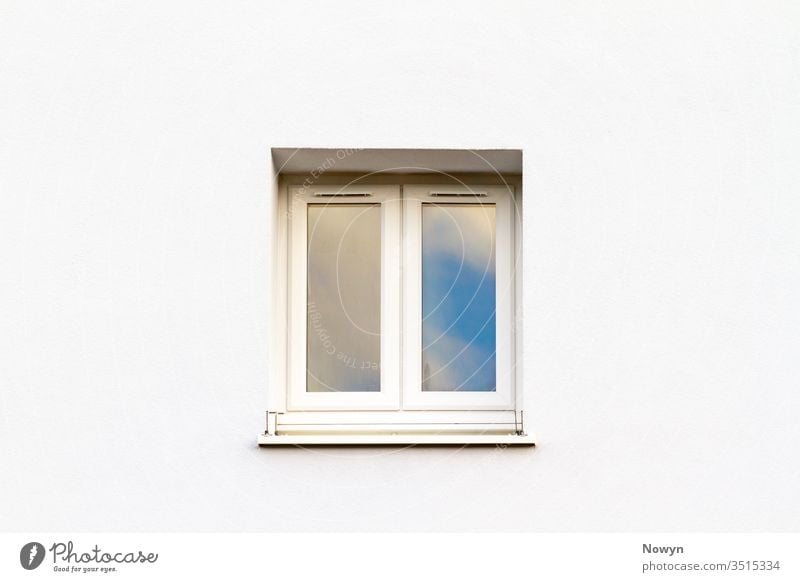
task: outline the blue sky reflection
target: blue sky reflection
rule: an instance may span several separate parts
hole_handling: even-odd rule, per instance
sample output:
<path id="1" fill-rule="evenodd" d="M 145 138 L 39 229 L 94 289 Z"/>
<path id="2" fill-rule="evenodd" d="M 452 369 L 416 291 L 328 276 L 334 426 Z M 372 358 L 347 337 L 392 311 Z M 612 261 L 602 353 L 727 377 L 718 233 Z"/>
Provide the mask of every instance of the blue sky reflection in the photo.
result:
<path id="1" fill-rule="evenodd" d="M 424 204 L 422 211 L 423 234 L 422 239 L 422 343 L 423 391 L 494 391 L 496 387 L 496 342 L 495 207 L 491 205 L 446 205 Z"/>

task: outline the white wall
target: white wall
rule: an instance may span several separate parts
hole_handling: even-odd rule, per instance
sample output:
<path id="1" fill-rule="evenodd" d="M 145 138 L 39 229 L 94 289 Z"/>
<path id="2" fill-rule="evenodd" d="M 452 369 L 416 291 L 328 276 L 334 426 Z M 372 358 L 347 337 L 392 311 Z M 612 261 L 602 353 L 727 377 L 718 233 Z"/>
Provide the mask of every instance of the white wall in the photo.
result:
<path id="1" fill-rule="evenodd" d="M 0 16 L 0 530 L 797 530 L 800 525 L 799 383 L 800 121 L 798 76 L 800 9 L 792 2 L 553 3 L 341 3 L 223 3 L 204 5 L 5 2 Z M 525 149 L 526 373 L 536 400 L 526 406 L 539 449 L 257 449 L 254 436 L 263 426 L 268 359 L 269 147 L 519 147 Z"/>

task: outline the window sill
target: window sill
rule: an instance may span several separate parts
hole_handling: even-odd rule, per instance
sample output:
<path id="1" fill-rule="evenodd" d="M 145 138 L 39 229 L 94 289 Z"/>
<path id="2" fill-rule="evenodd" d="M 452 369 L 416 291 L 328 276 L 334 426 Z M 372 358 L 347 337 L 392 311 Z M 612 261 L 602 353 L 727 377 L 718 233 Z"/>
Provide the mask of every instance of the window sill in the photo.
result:
<path id="1" fill-rule="evenodd" d="M 449 434 L 300 434 L 274 435 L 258 434 L 258 446 L 281 446 L 302 445 L 306 446 L 323 445 L 474 445 L 514 445 L 535 446 L 535 436 L 531 434 L 520 435 L 514 434 Z"/>

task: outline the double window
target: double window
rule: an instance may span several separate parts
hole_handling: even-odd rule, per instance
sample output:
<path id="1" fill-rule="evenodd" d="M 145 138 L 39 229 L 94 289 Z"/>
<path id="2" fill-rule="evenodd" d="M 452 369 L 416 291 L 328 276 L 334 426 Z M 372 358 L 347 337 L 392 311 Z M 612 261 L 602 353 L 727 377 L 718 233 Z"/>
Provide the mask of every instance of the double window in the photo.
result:
<path id="1" fill-rule="evenodd" d="M 521 436 L 523 419 L 515 378 L 515 235 L 516 215 L 513 186 L 361 185 L 329 186 L 290 186 L 285 189 L 285 220 L 278 236 L 286 236 L 285 315 L 285 352 L 286 360 L 285 387 L 273 386 L 276 406 L 269 412 L 263 444 L 277 443 L 288 437 L 297 442 L 421 442 L 481 442 Z"/>

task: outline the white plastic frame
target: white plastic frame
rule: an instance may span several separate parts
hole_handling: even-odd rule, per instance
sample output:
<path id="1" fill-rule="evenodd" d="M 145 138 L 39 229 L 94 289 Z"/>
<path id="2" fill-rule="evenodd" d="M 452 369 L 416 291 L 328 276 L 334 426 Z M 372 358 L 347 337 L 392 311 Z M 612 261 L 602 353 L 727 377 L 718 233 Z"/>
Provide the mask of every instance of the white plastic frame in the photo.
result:
<path id="1" fill-rule="evenodd" d="M 400 272 L 401 238 L 400 186 L 375 186 L 359 185 L 342 187 L 322 186 L 309 187 L 295 186 L 289 188 L 289 208 L 288 225 L 289 235 L 288 341 L 287 411 L 340 410 L 397 410 L 400 399 L 400 287 L 397 278 Z M 330 204 L 379 204 L 381 208 L 381 335 L 380 392 L 306 392 L 307 292 L 307 211 L 309 203 Z"/>
<path id="2" fill-rule="evenodd" d="M 534 445 L 534 436 L 526 431 L 519 357 L 521 329 L 512 323 L 519 307 L 513 300 L 521 295 L 520 280 L 514 276 L 514 261 L 521 260 L 520 215 L 515 186 L 418 186 L 398 175 L 392 185 L 360 186 L 322 185 L 332 181 L 323 181 L 317 186 L 276 185 L 276 226 L 278 235 L 274 244 L 275 283 L 273 330 L 273 380 L 270 385 L 267 430 L 259 436 L 259 445 L 324 444 L 435 444 L 498 443 Z M 421 343 L 421 334 L 410 329 L 414 321 L 409 314 L 407 280 L 401 281 L 404 272 L 421 274 L 421 260 L 418 269 L 409 269 L 406 246 L 414 241 L 421 248 L 421 238 L 409 236 L 406 200 L 427 201 L 433 191 L 436 203 L 470 203 L 465 193 L 480 192 L 486 195 L 477 197 L 481 202 L 498 203 L 497 212 L 497 277 L 511 280 L 503 292 L 498 284 L 498 377 L 501 389 L 496 393 L 421 393 L 421 377 L 413 383 L 405 362 L 420 363 L 422 348 L 410 350 L 405 341 L 416 336 Z M 307 206 L 310 201 L 333 203 L 381 202 L 382 208 L 382 291 L 382 342 L 382 393 L 305 393 Z M 371 197 L 321 197 L 317 194 L 346 194 L 371 193 Z M 393 321 L 394 331 L 387 333 L 386 321 Z M 509 268 L 508 277 L 500 274 L 506 264 Z M 504 316 L 503 303 L 509 307 Z"/>
<path id="3" fill-rule="evenodd" d="M 515 344 L 513 327 L 515 286 L 513 273 L 515 256 L 513 190 L 510 186 L 458 186 L 410 185 L 403 188 L 404 215 L 403 220 L 404 270 L 403 408 L 407 410 L 515 410 L 515 374 L 514 362 Z M 421 346 L 421 290 L 422 206 L 425 202 L 440 205 L 455 204 L 460 205 L 471 204 L 494 205 L 496 213 L 496 365 L 497 383 L 495 392 L 422 391 Z"/>

